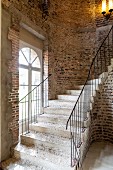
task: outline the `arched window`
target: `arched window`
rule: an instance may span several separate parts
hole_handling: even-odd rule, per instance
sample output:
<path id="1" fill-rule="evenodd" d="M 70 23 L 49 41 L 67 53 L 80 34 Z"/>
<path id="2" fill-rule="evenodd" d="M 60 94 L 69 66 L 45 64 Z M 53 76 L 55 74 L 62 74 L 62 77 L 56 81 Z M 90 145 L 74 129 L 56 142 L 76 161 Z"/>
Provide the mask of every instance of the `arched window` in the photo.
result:
<path id="1" fill-rule="evenodd" d="M 28 47 L 26 47 L 22 48 L 19 52 L 19 98 L 20 100 L 26 95 L 33 89 L 38 85 L 40 84 L 41 80 L 41 60 L 40 56 L 38 56 L 37 52 L 35 50 Z M 29 98 L 27 102 L 26 100 L 26 105 L 29 105 L 30 101 L 29 101 L 30 99 Z M 20 111 L 22 109 L 21 107 L 21 103 L 19 107 Z M 20 115 L 20 120 L 22 119 Z M 35 98 L 34 101 L 35 103 Z"/>

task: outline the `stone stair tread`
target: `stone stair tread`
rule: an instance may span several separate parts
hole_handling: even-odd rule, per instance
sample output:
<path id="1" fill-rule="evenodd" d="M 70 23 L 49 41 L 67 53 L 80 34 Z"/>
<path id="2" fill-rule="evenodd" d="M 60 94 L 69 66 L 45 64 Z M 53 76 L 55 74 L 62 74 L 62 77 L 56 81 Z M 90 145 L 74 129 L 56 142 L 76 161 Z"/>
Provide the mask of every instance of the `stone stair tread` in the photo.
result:
<path id="1" fill-rule="evenodd" d="M 60 117 L 63 116 L 67 116 L 69 118 L 70 115 L 72 111 L 72 109 L 68 108 L 62 108 L 58 107 L 58 108 L 53 107 L 49 107 L 44 109 L 44 114 L 50 114 L 50 116 L 55 115 L 59 115 Z M 81 119 L 84 119 L 84 115 L 86 118 L 86 114 L 88 113 L 88 111 L 84 112 L 81 110 Z M 80 117 L 80 115 L 77 114 L 77 117 Z M 67 118 L 67 120 L 68 120 L 68 119 Z"/>
<path id="2" fill-rule="evenodd" d="M 14 148 L 14 152 L 15 154 L 13 155 L 22 155 L 22 153 L 25 154 L 25 158 L 26 160 L 28 156 L 32 162 L 33 159 L 35 159 L 38 161 L 35 163 L 39 165 L 43 163 L 43 165 L 47 165 L 47 163 L 49 167 L 58 167 L 56 168 L 55 169 L 59 168 L 58 169 L 60 170 L 61 169 L 63 170 L 63 168 L 66 170 L 68 170 L 68 168 L 71 169 L 70 166 L 70 155 L 65 155 L 65 157 L 59 156 L 58 154 L 58 156 L 48 152 L 40 150 L 39 148 L 37 151 L 35 147 L 31 147 L 25 146 L 21 144 L 19 144 Z"/>
<path id="3" fill-rule="evenodd" d="M 45 114 L 47 113 L 41 115 L 38 117 L 44 117 L 49 118 L 53 117 L 51 118 L 57 118 L 60 119 L 58 118 L 63 119 L 68 119 L 69 116 L 63 115 L 62 116 L 59 114 Z"/>
<path id="4" fill-rule="evenodd" d="M 64 111 L 68 111 L 69 113 L 69 115 L 72 111 L 72 109 L 68 108 L 60 108 L 50 107 L 46 107 L 48 108 L 44 108 L 44 110 L 53 110 Z"/>
<path id="5" fill-rule="evenodd" d="M 8 159 L 8 160 L 3 162 L 2 165 L 3 169 L 6 170 L 54 170 L 52 169 L 49 168 L 49 169 L 43 166 L 37 165 L 32 165 L 31 162 L 24 160 L 20 159 L 20 161 L 18 158 L 18 160 L 14 158 L 12 158 Z"/>
<path id="6" fill-rule="evenodd" d="M 59 145 L 59 144 L 64 147 L 70 147 L 70 140 L 64 137 L 60 137 L 55 135 L 50 135 L 49 133 L 49 135 L 45 133 L 39 133 L 31 132 L 25 135 L 23 135 L 21 136 L 29 137 L 33 139 L 40 140 L 45 142 L 49 142 L 54 144 Z"/>
<path id="7" fill-rule="evenodd" d="M 71 89 L 67 90 L 68 91 L 72 91 L 81 92 L 81 90 Z"/>
<path id="8" fill-rule="evenodd" d="M 41 117 L 42 118 L 50 118 L 62 120 L 60 119 L 65 120 L 66 120 L 65 124 L 66 124 L 69 117 L 70 116 L 64 115 L 61 116 L 60 114 L 45 114 L 47 113 L 40 115 L 39 118 Z M 84 118 L 82 117 L 81 116 L 80 121 L 84 121 Z M 77 118 L 78 120 L 78 117 Z M 75 119 L 76 121 L 76 118 Z M 40 122 L 40 121 L 39 120 L 39 122 Z"/>
<path id="9" fill-rule="evenodd" d="M 67 97 L 65 96 L 70 97 L 74 97 L 78 98 L 79 94 L 74 95 L 72 94 L 64 94 L 60 95 L 57 96 L 64 96 Z"/>
<path id="10" fill-rule="evenodd" d="M 68 130 L 66 130 L 66 125 L 60 124 L 47 123 L 43 122 L 38 122 L 40 123 L 32 123 L 31 126 L 34 126 L 32 125 L 39 127 L 43 127 L 52 129 L 57 130 L 62 130 L 67 131 L 71 132 L 70 131 L 69 127 Z M 78 129 L 77 127 L 78 131 L 80 130 L 79 126 Z"/>
<path id="11" fill-rule="evenodd" d="M 61 102 L 68 103 L 75 104 L 75 101 L 68 100 L 68 101 L 63 100 L 59 99 L 55 99 L 57 100 L 49 100 L 49 102 L 56 102 L 63 103 Z"/>

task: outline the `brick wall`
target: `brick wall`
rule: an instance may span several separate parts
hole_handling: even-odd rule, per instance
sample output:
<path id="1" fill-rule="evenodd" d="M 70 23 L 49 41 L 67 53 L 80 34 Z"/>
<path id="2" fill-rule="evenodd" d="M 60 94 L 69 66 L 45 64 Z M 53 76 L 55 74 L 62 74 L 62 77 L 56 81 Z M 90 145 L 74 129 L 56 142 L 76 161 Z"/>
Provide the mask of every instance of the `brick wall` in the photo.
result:
<path id="1" fill-rule="evenodd" d="M 26 0 L 15 1 L 1 0 L 5 7 L 7 6 L 7 10 L 11 11 L 14 16 L 15 7 L 19 11 L 17 16 L 21 21 L 24 18 L 28 18 L 36 25 L 46 32 L 48 36 L 48 53 L 49 73 L 53 73 L 53 77 L 49 81 L 49 86 L 53 89 L 49 90 L 49 95 L 51 99 L 55 98 L 57 94 L 62 93 L 67 89 L 74 88 L 74 84 L 82 84 L 86 78 L 88 69 L 91 61 L 94 56 L 95 50 L 95 18 L 94 9 L 95 5 L 93 0 L 90 2 L 87 0 L 83 2 L 79 1 L 75 2 L 74 0 L 68 1 L 69 0 L 64 1 L 52 0 L 50 5 L 49 12 L 49 17 L 46 22 L 42 18 L 42 14 L 38 7 L 37 3 L 33 4 L 33 0 L 29 5 Z"/>
<path id="2" fill-rule="evenodd" d="M 113 114 L 112 116 L 113 110 L 113 103 L 112 99 L 113 99 L 112 95 L 113 87 L 112 83 L 113 79 L 113 72 L 110 72 L 106 81 L 99 91 L 97 92 L 97 96 L 96 96 L 93 109 L 91 113 L 91 121 L 90 134 L 91 140 L 90 142 L 98 140 L 108 140 L 112 142 L 113 142 L 113 132 L 112 134 L 113 128 L 113 120 L 112 122 Z M 105 38 L 109 31 L 112 25 L 113 20 L 113 16 L 112 14 L 109 20 L 106 20 L 101 13 L 102 11 L 101 7 L 102 3 L 101 0 L 96 0 L 96 8 L 95 12 L 96 24 L 96 48 L 98 48 L 101 44 Z M 110 44 L 110 54 L 112 57 L 112 47 Z M 109 40 L 112 36 L 112 32 L 111 32 Z M 106 62 L 108 57 L 109 58 L 110 57 L 106 56 Z M 112 43 L 113 42 L 109 43 L 112 44 Z M 110 41 L 112 41 L 111 39 Z"/>
<path id="3" fill-rule="evenodd" d="M 10 123 L 9 124 L 9 130 L 10 130 L 13 137 L 13 143 L 17 143 L 18 142 L 19 130 L 19 122 L 18 124 L 19 118 L 19 103 L 18 105 L 19 99 L 19 92 L 18 94 L 19 88 L 19 72 L 18 68 L 19 68 L 18 62 L 19 52 L 19 31 L 15 30 L 14 28 L 10 28 L 9 30 L 8 39 L 11 40 L 12 44 L 12 59 L 13 60 L 9 61 L 9 67 L 8 72 L 11 73 L 12 83 L 12 87 L 11 91 L 9 95 L 9 103 L 11 103 L 12 107 L 12 119 Z"/>
<path id="4" fill-rule="evenodd" d="M 101 140 L 108 140 L 112 142 L 113 142 L 113 71 L 111 71 L 108 75 L 108 77 L 102 87 L 100 91 L 98 91 L 95 101 L 94 107 L 91 116 L 91 125 L 92 123 L 91 129 L 92 135 L 91 139 L 92 141 Z"/>

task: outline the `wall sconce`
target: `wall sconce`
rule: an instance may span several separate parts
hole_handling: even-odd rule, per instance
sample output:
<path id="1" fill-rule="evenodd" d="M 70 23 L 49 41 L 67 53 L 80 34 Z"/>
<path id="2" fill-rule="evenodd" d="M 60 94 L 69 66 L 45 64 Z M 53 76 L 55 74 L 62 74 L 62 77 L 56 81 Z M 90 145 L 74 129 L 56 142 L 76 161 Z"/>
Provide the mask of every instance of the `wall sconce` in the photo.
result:
<path id="1" fill-rule="evenodd" d="M 44 18 L 45 19 L 48 15 L 49 17 L 49 13 L 48 10 L 50 5 L 49 0 L 40 0 L 39 7 L 42 12 L 42 18 Z"/>
<path id="2" fill-rule="evenodd" d="M 102 0 L 102 13 L 104 17 L 108 20 L 110 18 L 111 14 L 113 11 L 113 0 L 109 0 L 109 7 L 108 5 L 109 10 L 110 11 L 106 12 L 107 4 L 106 5 L 106 0 Z"/>

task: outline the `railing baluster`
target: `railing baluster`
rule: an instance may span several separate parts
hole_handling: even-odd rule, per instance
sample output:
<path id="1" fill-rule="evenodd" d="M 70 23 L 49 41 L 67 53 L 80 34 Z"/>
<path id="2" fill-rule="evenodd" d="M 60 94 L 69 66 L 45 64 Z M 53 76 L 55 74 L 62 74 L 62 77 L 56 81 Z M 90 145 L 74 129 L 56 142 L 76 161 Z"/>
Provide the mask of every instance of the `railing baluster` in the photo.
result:
<path id="1" fill-rule="evenodd" d="M 41 101 L 45 102 L 41 99 L 42 97 L 41 92 L 41 88 L 44 84 L 44 82 L 52 75 L 50 75 L 38 85 L 30 92 L 24 97 L 19 101 L 21 109 L 22 110 L 18 112 L 21 112 L 21 117 L 20 115 L 21 119 L 20 118 L 21 122 L 21 128 L 22 134 L 23 136 L 24 132 L 29 133 L 29 128 L 30 124 L 34 123 L 38 121 L 38 117 L 41 112 L 42 104 L 41 106 Z M 46 89 L 44 92 L 45 95 L 46 91 Z"/>
<path id="2" fill-rule="evenodd" d="M 38 92 L 36 87 L 36 121 L 37 123 L 38 115 L 37 117 L 38 113 L 38 108 L 37 110 L 38 104 Z"/>
<path id="3" fill-rule="evenodd" d="M 24 115 L 23 103 L 22 104 L 22 136 L 23 134 L 23 113 Z"/>
<path id="4" fill-rule="evenodd" d="M 26 110 L 26 97 L 25 99 L 25 130 L 27 133 L 27 123 Z"/>
<path id="5" fill-rule="evenodd" d="M 111 32 L 112 34 L 112 54 L 113 52 L 113 25 L 108 34 L 101 45 L 92 61 L 88 74 L 86 81 L 76 102 L 74 107 L 70 115 L 66 125 L 66 130 L 68 127 L 69 122 L 70 122 L 71 146 L 71 167 L 73 164 L 73 159 L 76 157 L 78 163 L 75 168 L 76 170 L 81 169 L 83 170 L 81 162 L 82 156 L 82 151 L 78 149 L 78 145 L 82 146 L 81 145 L 82 139 L 82 133 L 81 129 L 84 128 L 84 122 L 83 124 L 82 121 L 82 114 L 85 115 L 86 115 L 86 113 L 90 111 L 90 103 L 89 101 L 95 96 L 98 85 L 99 87 L 100 81 L 100 75 L 104 72 L 106 72 L 106 69 L 109 64 L 108 60 L 109 61 L 111 60 L 110 55 L 110 50 L 109 52 L 110 46 L 110 38 L 109 36 Z M 107 43 L 108 47 L 107 49 L 106 45 Z M 74 124 L 73 121 L 73 116 L 74 118 Z M 90 91 L 89 92 L 89 87 L 90 87 Z M 108 49 L 108 53 L 107 51 Z M 84 130 L 86 129 L 82 129 Z M 112 55 L 113 57 L 113 54 Z M 90 86 L 89 85 L 90 83 Z M 85 118 L 86 120 L 86 117 Z"/>
<path id="6" fill-rule="evenodd" d="M 40 113 L 40 111 L 39 108 L 40 110 L 39 106 L 40 108 L 39 103 L 39 86 L 38 89 L 38 117 Z"/>

